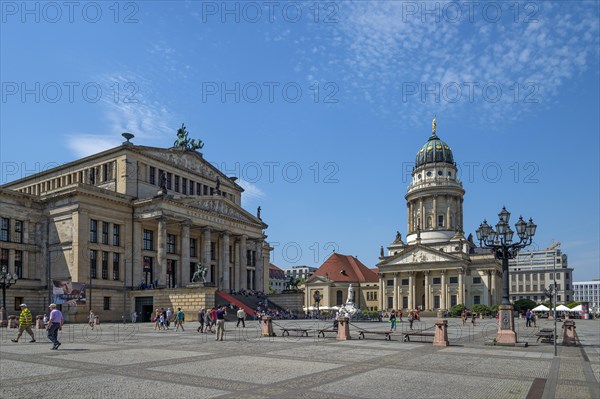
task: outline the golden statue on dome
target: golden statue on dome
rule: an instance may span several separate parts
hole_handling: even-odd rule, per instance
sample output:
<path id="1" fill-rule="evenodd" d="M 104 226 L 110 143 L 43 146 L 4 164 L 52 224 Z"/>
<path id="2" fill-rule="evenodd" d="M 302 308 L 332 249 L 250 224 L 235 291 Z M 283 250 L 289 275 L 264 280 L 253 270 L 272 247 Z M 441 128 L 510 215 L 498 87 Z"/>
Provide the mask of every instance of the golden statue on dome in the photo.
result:
<path id="1" fill-rule="evenodd" d="M 432 121 L 432 135 L 435 136 L 436 134 L 436 116 L 434 113 L 434 117 Z"/>

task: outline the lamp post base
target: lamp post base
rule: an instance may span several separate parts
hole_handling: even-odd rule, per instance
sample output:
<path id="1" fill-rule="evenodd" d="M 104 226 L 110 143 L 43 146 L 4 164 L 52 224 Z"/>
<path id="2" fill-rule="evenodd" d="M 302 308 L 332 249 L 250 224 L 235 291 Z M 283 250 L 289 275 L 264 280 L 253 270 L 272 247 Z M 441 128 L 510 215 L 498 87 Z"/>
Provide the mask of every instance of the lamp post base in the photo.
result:
<path id="1" fill-rule="evenodd" d="M 517 335 L 514 328 L 513 306 L 509 304 L 510 305 L 499 305 L 499 314 L 498 327 L 496 339 L 496 345 L 515 346 L 517 342 Z"/>

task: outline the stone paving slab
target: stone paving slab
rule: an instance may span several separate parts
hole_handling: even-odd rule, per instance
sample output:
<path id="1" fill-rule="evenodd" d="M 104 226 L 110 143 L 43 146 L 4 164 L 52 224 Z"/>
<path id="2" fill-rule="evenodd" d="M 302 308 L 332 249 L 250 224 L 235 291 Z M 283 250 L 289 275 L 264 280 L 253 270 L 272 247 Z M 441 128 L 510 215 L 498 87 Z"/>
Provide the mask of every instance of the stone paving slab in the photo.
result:
<path id="1" fill-rule="evenodd" d="M 161 399 L 174 397 L 173 393 L 178 398 L 211 398 L 228 393 L 228 391 L 208 388 L 201 388 L 165 382 L 155 383 L 141 379 L 113 376 L 87 376 L 89 377 L 63 380 L 59 378 L 53 382 L 49 382 L 7 386 L 2 388 L 3 397 L 10 398 L 67 397 L 71 396 L 99 399 L 114 398 L 123 399 L 134 398 L 152 398 Z M 51 389 L 58 393 L 54 395 L 44 395 Z"/>
<path id="2" fill-rule="evenodd" d="M 265 359 L 260 357 L 240 356 L 235 356 L 211 360 L 210 363 L 199 362 L 179 364 L 151 368 L 153 370 L 177 374 L 185 374 L 208 378 L 221 378 L 225 379 L 230 378 L 235 374 L 235 381 L 242 381 L 250 383 L 266 384 L 279 382 L 283 380 L 307 376 L 306 375 L 340 367 L 340 364 L 320 362 L 310 362 L 286 359 Z M 243 366 L 245 373 L 234 373 L 234 370 L 238 370 Z"/>
<path id="3" fill-rule="evenodd" d="M 38 365 L 40 364 L 32 365 L 31 363 L 5 359 L 1 361 L 0 372 L 0 380 L 24 378 L 41 375 L 50 375 L 69 372 L 70 371 L 61 368 L 47 365 Z"/>
<path id="4" fill-rule="evenodd" d="M 460 326 L 460 321 L 451 320 L 457 339 L 450 339 L 450 347 L 435 347 L 430 343 L 404 342 L 395 338 L 390 342 L 375 336 L 362 340 L 337 341 L 334 337 L 258 337 L 258 323 L 249 321 L 246 329 L 234 329 L 234 323 L 227 322 L 225 342 L 215 342 L 215 334 L 200 334 L 192 327 L 183 331 L 154 331 L 150 322 L 131 325 L 105 323 L 93 331 L 84 325 L 66 325 L 61 334 L 62 347 L 54 352 L 42 331 L 37 343 L 12 343 L 16 330 L 0 329 L 0 376 L 2 397 L 40 397 L 39 393 L 54 388 L 76 392 L 79 399 L 120 397 L 129 398 L 163 397 L 192 398 L 339 398 L 379 397 L 410 398 L 459 397 L 464 398 L 525 398 L 538 387 L 543 390 L 544 398 L 595 399 L 599 398 L 600 362 L 600 321 L 577 321 L 577 333 L 584 337 L 585 345 L 573 348 L 558 346 L 558 357 L 554 357 L 552 344 L 535 344 L 534 328 L 520 333 L 519 339 L 529 341 L 530 347 L 496 347 L 485 345 L 495 328 L 494 320 L 487 319 L 475 326 Z M 357 338 L 357 328 L 383 331 L 390 328 L 388 323 L 356 323 L 350 332 Z M 307 328 L 328 327 L 331 322 L 299 321 L 283 322 L 288 326 Z M 432 319 L 414 325 L 434 325 Z M 549 327 L 542 321 L 537 327 Z"/>
<path id="5" fill-rule="evenodd" d="M 396 369 L 381 368 L 381 369 L 369 371 L 338 382 L 317 387 L 312 390 L 330 393 L 336 393 L 345 387 L 351 385 L 352 389 L 346 391 L 349 396 L 360 398 L 491 398 L 526 398 L 531 382 L 515 380 L 502 381 L 494 378 L 487 378 L 475 376 L 471 376 L 466 379 L 449 376 L 434 372 L 428 372 L 405 370 L 400 375 Z"/>
<path id="6" fill-rule="evenodd" d="M 54 356 L 60 359 L 99 364 L 120 366 L 157 361 L 199 356 L 209 354 L 200 352 L 190 352 L 175 350 L 161 349 L 157 348 L 150 351 L 142 351 L 135 349 L 96 352 L 91 354 L 90 353 L 62 354 Z"/>

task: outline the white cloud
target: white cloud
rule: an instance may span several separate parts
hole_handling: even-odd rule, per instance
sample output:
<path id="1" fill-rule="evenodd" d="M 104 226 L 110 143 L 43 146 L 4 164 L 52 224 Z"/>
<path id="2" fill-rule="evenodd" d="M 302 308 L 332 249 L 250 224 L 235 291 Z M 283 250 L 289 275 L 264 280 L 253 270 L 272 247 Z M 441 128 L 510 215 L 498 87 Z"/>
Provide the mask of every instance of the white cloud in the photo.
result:
<path id="1" fill-rule="evenodd" d="M 85 157 L 118 146 L 121 142 L 114 138 L 108 138 L 104 135 L 84 135 L 68 136 L 67 147 L 79 158 Z"/>
<path id="2" fill-rule="evenodd" d="M 598 64 L 599 46 L 599 25 L 598 10 L 594 2 L 494 3 L 502 6 L 502 18 L 497 22 L 491 21 L 492 13 L 484 14 L 482 2 L 475 10 L 471 21 L 467 5 L 457 2 L 438 3 L 382 1 L 378 2 L 339 2 L 339 22 L 326 27 L 316 26 L 328 35 L 328 40 L 319 39 L 319 45 L 308 43 L 298 49 L 301 70 L 318 70 L 320 75 L 336 76 L 340 87 L 347 86 L 354 96 L 360 93 L 354 101 L 370 101 L 373 97 L 390 99 L 379 105 L 381 112 L 394 112 L 402 119 L 427 116 L 447 110 L 461 118 L 469 114 L 489 124 L 490 118 L 515 120 L 552 102 L 569 79 Z M 463 88 L 457 102 L 445 91 L 456 84 Z M 455 14 L 443 13 L 449 3 L 447 10 L 463 9 L 462 16 L 454 23 L 448 21 Z M 433 15 L 422 12 L 438 7 L 440 11 L 438 23 Z M 474 85 L 474 100 L 470 101 L 468 85 L 472 81 Z M 496 102 L 494 90 L 498 85 L 502 92 Z M 514 4 L 518 4 L 521 12 L 515 18 Z M 408 12 L 408 7 L 418 7 L 414 16 Z M 407 94 L 416 85 L 418 91 L 414 94 Z M 425 94 L 424 88 L 438 93 Z M 319 76 L 310 76 L 315 79 L 326 81 Z M 490 92 L 484 93 L 485 84 Z"/>
<path id="3" fill-rule="evenodd" d="M 265 194 L 259 187 L 254 184 L 249 182 L 242 179 L 238 179 L 236 183 L 240 185 L 245 191 L 242 194 L 244 200 L 253 201 L 264 198 Z"/>

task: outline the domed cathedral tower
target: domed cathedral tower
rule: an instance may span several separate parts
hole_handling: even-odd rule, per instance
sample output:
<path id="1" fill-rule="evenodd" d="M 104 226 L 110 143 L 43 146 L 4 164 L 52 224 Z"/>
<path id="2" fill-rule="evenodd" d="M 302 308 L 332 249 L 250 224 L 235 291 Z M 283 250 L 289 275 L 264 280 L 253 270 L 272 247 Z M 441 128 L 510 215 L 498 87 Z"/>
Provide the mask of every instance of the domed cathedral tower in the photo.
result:
<path id="1" fill-rule="evenodd" d="M 491 252 L 477 253 L 471 235 L 466 239 L 463 232 L 463 198 L 465 191 L 457 176 L 457 167 L 450 147 L 437 136 L 435 117 L 432 124 L 432 134 L 424 145 L 418 150 L 410 184 L 406 196 L 408 211 L 408 230 L 405 243 L 399 230 L 394 240 L 387 248 L 387 255 L 383 245 L 380 249 L 380 261 L 377 265 L 379 277 L 379 309 L 421 309 L 425 315 L 434 316 L 440 311 L 451 309 L 453 305 L 462 304 L 468 307 L 478 304 L 491 305 L 499 302 L 501 267 Z"/>
<path id="2" fill-rule="evenodd" d="M 407 202 L 408 224 L 407 244 L 415 243 L 418 238 L 425 244 L 448 241 L 455 235 L 457 231 L 462 232 L 463 220 L 463 213 L 462 209 L 464 190 L 458 178 L 456 164 L 450 147 L 437 136 L 435 117 L 432 122 L 432 134 L 424 145 L 418 150 L 412 174 L 412 180 L 405 197 Z"/>

